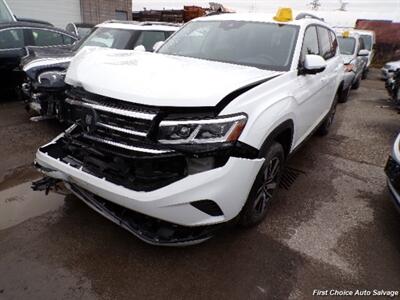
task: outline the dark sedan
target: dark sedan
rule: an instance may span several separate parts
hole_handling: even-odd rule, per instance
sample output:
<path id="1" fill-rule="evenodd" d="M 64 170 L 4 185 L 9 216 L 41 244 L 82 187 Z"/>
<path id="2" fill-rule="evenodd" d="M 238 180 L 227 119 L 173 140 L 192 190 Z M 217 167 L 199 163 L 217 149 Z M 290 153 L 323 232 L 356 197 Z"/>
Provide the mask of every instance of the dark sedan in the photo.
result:
<path id="1" fill-rule="evenodd" d="M 4 93 L 9 93 L 13 91 L 22 84 L 23 76 L 23 72 L 19 69 L 20 59 L 27 54 L 25 47 L 27 46 L 46 47 L 64 45 L 72 45 L 77 39 L 77 37 L 63 30 L 58 29 L 54 27 L 38 23 L 24 22 L 16 22 L 0 23 L 0 70 L 1 90 L 4 98 Z"/>

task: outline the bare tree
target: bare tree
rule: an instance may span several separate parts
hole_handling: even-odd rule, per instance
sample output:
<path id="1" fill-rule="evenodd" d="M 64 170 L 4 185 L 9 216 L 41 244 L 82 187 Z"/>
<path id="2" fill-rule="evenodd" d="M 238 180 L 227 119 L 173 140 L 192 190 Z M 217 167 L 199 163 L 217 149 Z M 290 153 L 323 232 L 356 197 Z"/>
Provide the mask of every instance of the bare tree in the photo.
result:
<path id="1" fill-rule="evenodd" d="M 339 0 L 340 7 L 339 10 L 344 11 L 346 11 L 346 8 L 348 4 L 349 3 L 342 0 Z"/>
<path id="2" fill-rule="evenodd" d="M 312 10 L 318 10 L 321 5 L 320 0 L 311 0 L 309 4 L 309 6 L 310 6 Z"/>

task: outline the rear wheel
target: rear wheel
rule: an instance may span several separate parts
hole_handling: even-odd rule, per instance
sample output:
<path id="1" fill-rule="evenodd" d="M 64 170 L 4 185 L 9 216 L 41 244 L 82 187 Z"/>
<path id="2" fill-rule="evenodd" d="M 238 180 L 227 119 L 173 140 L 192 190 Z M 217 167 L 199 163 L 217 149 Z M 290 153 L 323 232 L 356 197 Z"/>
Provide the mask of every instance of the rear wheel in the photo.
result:
<path id="1" fill-rule="evenodd" d="M 351 88 L 351 86 L 350 86 L 344 90 L 342 90 L 341 94 L 340 92 L 340 97 L 338 98 L 338 102 L 343 103 L 347 102 L 348 100 L 349 95 Z"/>
<path id="2" fill-rule="evenodd" d="M 268 150 L 265 156 L 265 161 L 257 176 L 249 195 L 248 199 L 239 217 L 239 224 L 244 227 L 249 227 L 259 224 L 266 216 L 272 200 L 279 185 L 280 180 L 283 168 L 285 155 L 284 154 L 284 150 L 281 144 L 274 142 Z"/>
<path id="3" fill-rule="evenodd" d="M 353 84 L 351 88 L 355 90 L 357 90 L 360 86 L 361 82 L 361 78 L 358 78 L 356 82 Z"/>

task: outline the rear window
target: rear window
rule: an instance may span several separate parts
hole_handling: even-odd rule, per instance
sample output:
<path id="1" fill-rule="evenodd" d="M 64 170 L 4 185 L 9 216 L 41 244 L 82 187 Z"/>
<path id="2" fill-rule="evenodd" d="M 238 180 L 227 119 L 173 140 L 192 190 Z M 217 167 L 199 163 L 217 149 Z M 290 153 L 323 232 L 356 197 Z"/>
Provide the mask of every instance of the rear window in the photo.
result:
<path id="1" fill-rule="evenodd" d="M 0 49 L 12 49 L 23 48 L 24 46 L 24 40 L 23 33 L 21 29 L 8 29 L 0 31 Z"/>
<path id="2" fill-rule="evenodd" d="M 372 37 L 369 35 L 360 35 L 361 39 L 363 40 L 365 49 L 370 50 L 372 50 Z"/>
<path id="3" fill-rule="evenodd" d="M 330 34 L 330 30 L 320 26 L 318 26 L 318 36 L 320 48 L 320 54 L 323 58 L 327 60 L 335 56 L 336 52 L 334 50 L 331 40 Z"/>
<path id="4" fill-rule="evenodd" d="M 338 37 L 339 46 L 340 50 L 340 53 L 344 55 L 353 55 L 355 50 L 356 41 L 355 38 L 349 37 L 350 38 Z"/>

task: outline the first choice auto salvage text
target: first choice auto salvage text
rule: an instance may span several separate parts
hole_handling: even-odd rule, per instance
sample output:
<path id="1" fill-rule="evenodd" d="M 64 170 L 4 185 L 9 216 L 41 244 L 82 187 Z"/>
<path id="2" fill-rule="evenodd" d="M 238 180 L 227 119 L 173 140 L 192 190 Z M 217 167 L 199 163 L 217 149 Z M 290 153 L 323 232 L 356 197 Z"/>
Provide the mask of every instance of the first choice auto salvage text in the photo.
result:
<path id="1" fill-rule="evenodd" d="M 324 290 L 314 289 L 313 292 L 313 296 L 336 296 L 340 297 L 355 296 L 376 296 L 385 297 L 385 296 L 390 298 L 399 297 L 400 293 L 398 290 L 380 290 L 376 289 L 370 290 L 362 290 L 358 289 L 354 290 L 337 290 L 339 289 Z"/>

